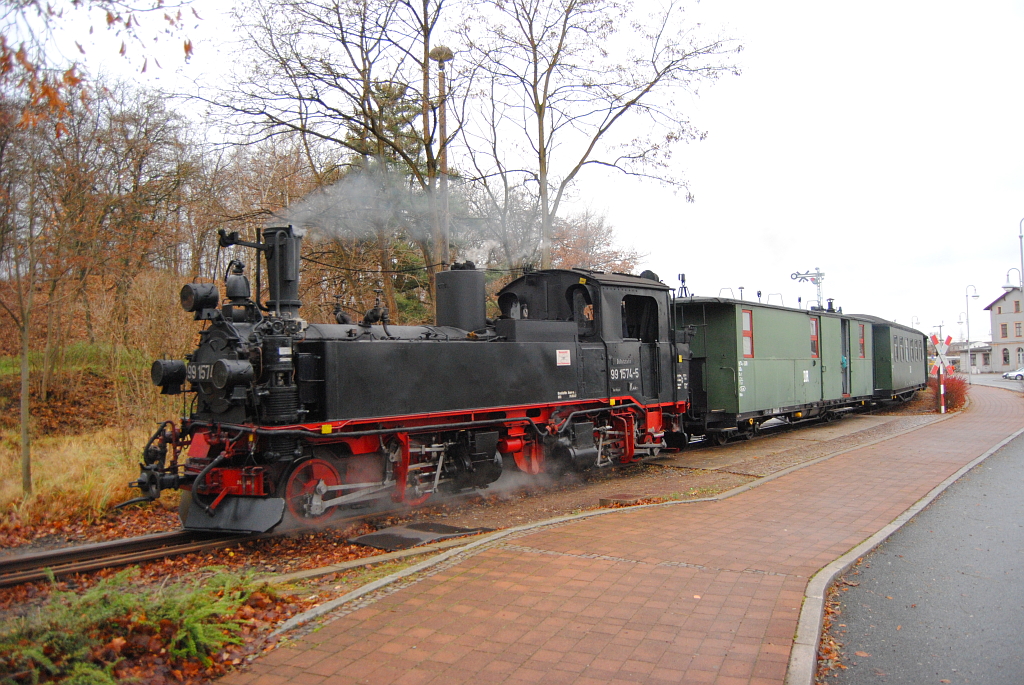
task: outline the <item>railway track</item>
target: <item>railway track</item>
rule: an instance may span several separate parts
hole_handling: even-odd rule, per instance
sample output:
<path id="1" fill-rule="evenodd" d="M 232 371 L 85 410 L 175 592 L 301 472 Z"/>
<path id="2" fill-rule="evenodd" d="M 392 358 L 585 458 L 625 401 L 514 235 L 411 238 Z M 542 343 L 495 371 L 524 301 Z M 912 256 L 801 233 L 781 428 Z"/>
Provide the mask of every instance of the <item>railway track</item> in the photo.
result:
<path id="1" fill-rule="evenodd" d="M 7 587 L 23 583 L 44 580 L 51 574 L 58 578 L 110 568 L 141 563 L 184 554 L 201 552 L 231 546 L 242 542 L 302 531 L 302 528 L 262 534 L 237 534 L 179 530 L 37 552 L 0 557 L 0 587 Z M 401 513 L 408 510 L 401 508 L 389 508 L 362 515 L 344 517 L 332 520 L 330 526 L 336 527 L 370 518 Z"/>
<path id="2" fill-rule="evenodd" d="M 55 578 L 113 567 L 140 563 L 178 555 L 221 548 L 259 537 L 252 534 L 216 534 L 185 531 L 174 531 L 32 553 L 0 557 L 0 587 L 4 587 L 47 579 L 49 571 Z"/>

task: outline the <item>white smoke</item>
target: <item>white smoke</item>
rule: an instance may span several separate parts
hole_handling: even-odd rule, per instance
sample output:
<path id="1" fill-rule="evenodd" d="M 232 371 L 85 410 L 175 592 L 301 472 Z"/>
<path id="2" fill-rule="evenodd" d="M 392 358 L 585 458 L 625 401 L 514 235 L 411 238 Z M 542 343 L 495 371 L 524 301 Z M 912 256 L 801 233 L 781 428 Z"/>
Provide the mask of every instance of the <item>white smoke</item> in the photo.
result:
<path id="1" fill-rule="evenodd" d="M 335 184 L 317 190 L 277 214 L 278 219 L 297 227 L 310 229 L 313 234 L 342 239 L 371 239 L 402 234 L 415 240 L 423 239 L 430 235 L 434 215 L 425 192 L 410 185 L 408 178 L 382 167 L 349 173 Z"/>

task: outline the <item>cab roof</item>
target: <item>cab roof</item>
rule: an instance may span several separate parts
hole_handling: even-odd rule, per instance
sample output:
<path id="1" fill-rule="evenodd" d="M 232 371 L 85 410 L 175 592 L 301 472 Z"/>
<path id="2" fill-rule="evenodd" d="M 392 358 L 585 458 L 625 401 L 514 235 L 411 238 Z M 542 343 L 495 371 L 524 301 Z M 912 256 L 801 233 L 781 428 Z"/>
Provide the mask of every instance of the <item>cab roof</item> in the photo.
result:
<path id="1" fill-rule="evenodd" d="M 646 271 L 641 276 L 620 273 L 599 271 L 580 268 L 554 269 L 533 271 L 522 275 L 502 288 L 502 293 L 527 278 L 548 275 L 554 276 L 586 278 L 588 282 L 594 282 L 601 286 L 645 288 L 666 291 L 672 289 L 657 279 L 652 272 Z"/>

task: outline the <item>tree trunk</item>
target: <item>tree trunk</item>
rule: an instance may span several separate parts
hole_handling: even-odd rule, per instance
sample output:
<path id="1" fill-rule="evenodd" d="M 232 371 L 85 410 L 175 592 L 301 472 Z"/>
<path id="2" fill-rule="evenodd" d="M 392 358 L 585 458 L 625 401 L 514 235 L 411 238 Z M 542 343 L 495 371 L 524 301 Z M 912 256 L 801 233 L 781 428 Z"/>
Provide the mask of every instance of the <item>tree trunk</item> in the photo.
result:
<path id="1" fill-rule="evenodd" d="M 53 364 L 53 360 L 54 316 L 56 307 L 54 305 L 55 296 L 57 288 L 57 279 L 52 279 L 47 301 L 46 332 L 46 336 L 42 364 L 42 376 L 40 386 L 40 401 L 46 403 L 48 396 L 48 386 L 50 381 Z"/>
<path id="2" fill-rule="evenodd" d="M 26 497 L 32 495 L 30 426 L 30 381 L 29 366 L 30 336 L 31 312 L 33 297 L 32 278 L 30 281 L 27 298 L 27 305 L 22 310 L 21 322 L 20 407 L 21 450 L 22 484 L 23 492 Z"/>
<path id="3" fill-rule="evenodd" d="M 551 247 L 553 235 L 552 218 L 549 212 L 548 179 L 548 161 L 546 152 L 545 109 L 543 105 L 538 105 L 537 110 L 538 142 L 538 170 L 542 220 L 541 253 L 541 269 L 551 269 Z"/>

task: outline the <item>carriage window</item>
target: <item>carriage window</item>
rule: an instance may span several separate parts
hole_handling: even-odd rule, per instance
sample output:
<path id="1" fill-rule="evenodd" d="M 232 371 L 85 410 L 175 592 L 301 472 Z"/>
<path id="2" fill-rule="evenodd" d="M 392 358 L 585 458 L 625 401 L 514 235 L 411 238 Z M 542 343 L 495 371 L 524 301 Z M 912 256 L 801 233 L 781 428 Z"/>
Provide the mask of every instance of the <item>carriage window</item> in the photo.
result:
<path id="1" fill-rule="evenodd" d="M 861 324 L 859 326 L 859 358 L 863 359 L 866 357 L 865 340 L 865 325 Z"/>
<path id="2" fill-rule="evenodd" d="M 742 325 L 743 347 L 743 356 L 746 358 L 754 358 L 752 311 L 753 310 L 742 310 Z"/>
<path id="3" fill-rule="evenodd" d="M 645 296 L 625 295 L 622 300 L 622 332 L 623 338 L 634 338 L 646 343 L 653 343 L 658 341 L 658 308 L 657 301 L 652 297 Z"/>
<path id="4" fill-rule="evenodd" d="M 818 318 L 812 317 L 810 320 L 810 333 L 811 355 L 812 358 L 819 358 Z"/>
<path id="5" fill-rule="evenodd" d="M 573 319 L 577 322 L 578 332 L 582 336 L 592 336 L 596 331 L 594 308 L 589 292 L 583 286 L 574 286 L 570 291 L 570 298 L 573 314 Z"/>

